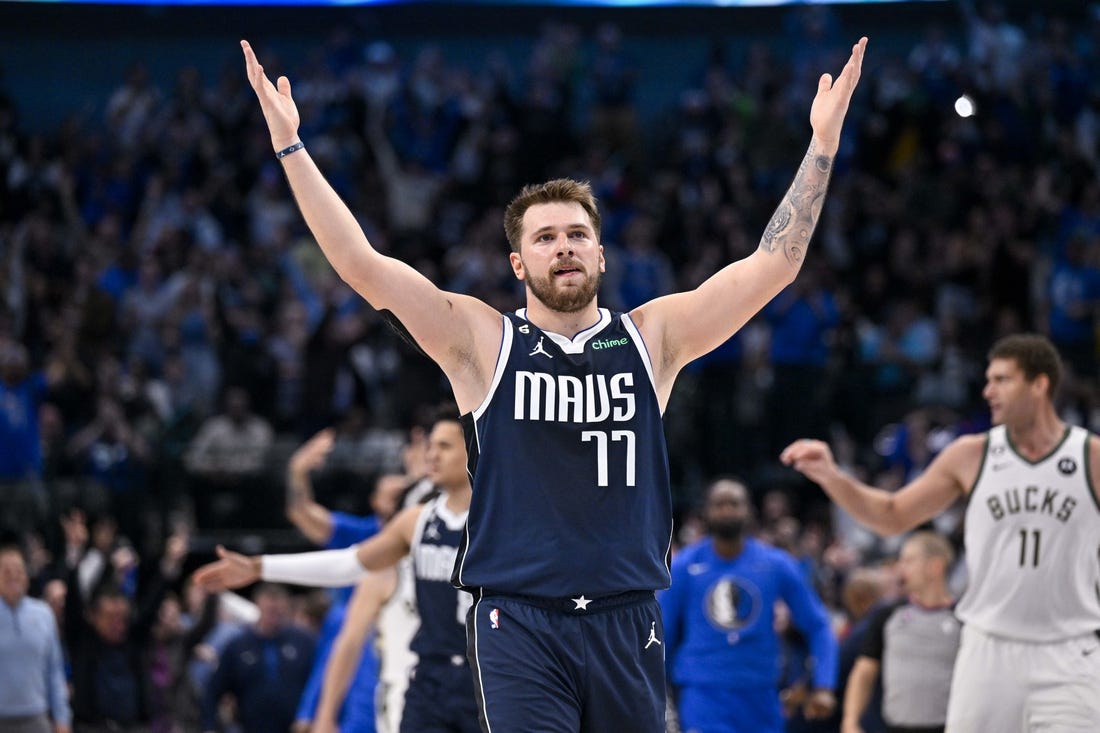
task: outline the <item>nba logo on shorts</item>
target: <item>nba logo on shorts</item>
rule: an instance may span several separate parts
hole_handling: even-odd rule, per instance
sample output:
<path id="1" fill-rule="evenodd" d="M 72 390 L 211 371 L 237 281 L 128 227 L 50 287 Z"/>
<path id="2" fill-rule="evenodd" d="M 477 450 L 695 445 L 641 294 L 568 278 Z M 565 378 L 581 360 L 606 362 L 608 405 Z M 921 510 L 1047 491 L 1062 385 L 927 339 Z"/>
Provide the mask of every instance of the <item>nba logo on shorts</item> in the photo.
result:
<path id="1" fill-rule="evenodd" d="M 499 629 L 499 609 L 495 608 L 490 612 L 489 616 L 491 627 L 491 629 Z"/>

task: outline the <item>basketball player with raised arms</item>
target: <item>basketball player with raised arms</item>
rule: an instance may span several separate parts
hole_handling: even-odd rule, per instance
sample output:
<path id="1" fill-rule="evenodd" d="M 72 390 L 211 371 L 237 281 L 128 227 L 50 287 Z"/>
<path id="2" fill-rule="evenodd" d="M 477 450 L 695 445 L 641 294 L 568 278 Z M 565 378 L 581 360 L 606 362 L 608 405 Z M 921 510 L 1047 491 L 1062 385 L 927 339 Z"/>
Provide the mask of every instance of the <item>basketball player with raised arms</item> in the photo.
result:
<path id="1" fill-rule="evenodd" d="M 1100 440 L 1083 428 L 1069 426 L 1060 419 L 1052 402 L 1062 374 L 1061 359 L 1046 337 L 1028 334 L 1004 337 L 990 351 L 983 396 L 990 405 L 993 428 L 986 433 L 960 436 L 946 447 L 920 476 L 893 494 L 866 486 L 838 468 L 828 446 L 821 441 L 799 440 L 784 449 L 780 459 L 820 485 L 834 501 L 875 532 L 895 535 L 922 524 L 962 497 L 967 497 L 964 536 L 969 582 L 955 613 L 964 624 L 949 697 L 946 730 L 950 733 L 978 731 L 1078 733 L 1100 732 L 1100 492 L 1092 481 L 1100 474 Z"/>
<path id="2" fill-rule="evenodd" d="M 562 179 L 525 187 L 506 209 L 504 223 L 514 275 L 526 285 L 526 308 L 506 314 L 470 296 L 442 291 L 413 268 L 372 248 L 354 216 L 321 174 L 298 134 L 299 116 L 287 77 L 269 81 L 248 42 L 242 42 L 249 80 L 259 99 L 274 149 L 307 224 L 336 272 L 377 310 L 389 311 L 445 373 L 464 418 L 474 497 L 453 580 L 474 598 L 467 622 L 468 650 L 483 730 L 495 733 L 526 731 L 664 731 L 665 685 L 661 647 L 646 640 L 662 631 L 655 590 L 668 586 L 672 514 L 662 416 L 677 374 L 687 364 L 723 343 L 797 276 L 821 212 L 848 105 L 858 82 L 866 41 L 857 42 L 838 77 L 822 74 L 810 111 L 811 141 L 792 183 L 767 226 L 756 251 L 720 270 L 694 290 L 658 298 L 624 314 L 598 308 L 596 294 L 605 265 L 597 204 L 588 184 Z"/>

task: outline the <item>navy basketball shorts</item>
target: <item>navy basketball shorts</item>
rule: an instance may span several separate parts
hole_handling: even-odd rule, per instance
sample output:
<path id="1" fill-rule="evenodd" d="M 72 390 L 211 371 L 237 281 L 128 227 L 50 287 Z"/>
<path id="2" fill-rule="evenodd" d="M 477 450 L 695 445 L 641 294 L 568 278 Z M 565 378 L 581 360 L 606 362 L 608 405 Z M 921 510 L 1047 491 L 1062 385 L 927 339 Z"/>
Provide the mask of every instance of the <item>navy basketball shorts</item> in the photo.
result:
<path id="1" fill-rule="evenodd" d="M 666 698 L 662 616 L 653 592 L 633 592 L 597 599 L 551 599 L 495 594 L 485 590 L 467 614 L 468 651 L 483 733 L 604 733 L 623 730 L 635 733 L 664 733 Z"/>
<path id="2" fill-rule="evenodd" d="M 401 733 L 479 733 L 479 719 L 469 667 L 462 656 L 452 659 L 420 660 L 414 669 L 406 693 L 400 729 Z"/>

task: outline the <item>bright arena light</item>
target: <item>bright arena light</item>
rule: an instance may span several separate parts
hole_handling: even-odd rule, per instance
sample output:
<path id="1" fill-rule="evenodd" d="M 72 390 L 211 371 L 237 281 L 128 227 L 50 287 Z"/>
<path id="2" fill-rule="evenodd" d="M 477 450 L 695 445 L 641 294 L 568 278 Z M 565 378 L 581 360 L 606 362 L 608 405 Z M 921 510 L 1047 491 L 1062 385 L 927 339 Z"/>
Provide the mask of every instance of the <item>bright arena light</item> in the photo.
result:
<path id="1" fill-rule="evenodd" d="M 956 113 L 961 117 L 966 118 L 975 114 L 976 109 L 973 101 L 968 95 L 962 94 L 955 102 L 954 106 Z"/>

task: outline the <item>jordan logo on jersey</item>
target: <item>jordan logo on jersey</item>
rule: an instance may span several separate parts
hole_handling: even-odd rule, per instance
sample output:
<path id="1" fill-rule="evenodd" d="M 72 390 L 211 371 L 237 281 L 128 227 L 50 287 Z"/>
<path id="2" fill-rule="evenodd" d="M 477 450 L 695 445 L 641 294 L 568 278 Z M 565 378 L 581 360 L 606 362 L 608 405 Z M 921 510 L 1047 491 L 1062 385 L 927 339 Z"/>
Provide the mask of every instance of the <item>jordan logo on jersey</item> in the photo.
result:
<path id="1" fill-rule="evenodd" d="M 548 353 L 545 349 L 543 345 L 544 339 L 546 337 L 540 336 L 539 340 L 534 350 L 527 355 L 530 356 L 534 356 L 540 354 L 545 356 L 548 358 L 553 359 L 553 356 Z"/>
<path id="2" fill-rule="evenodd" d="M 648 649 L 651 645 L 656 644 L 661 647 L 662 643 L 656 636 L 655 627 L 655 621 L 653 621 L 650 628 L 649 637 L 645 645 L 644 649 Z"/>

